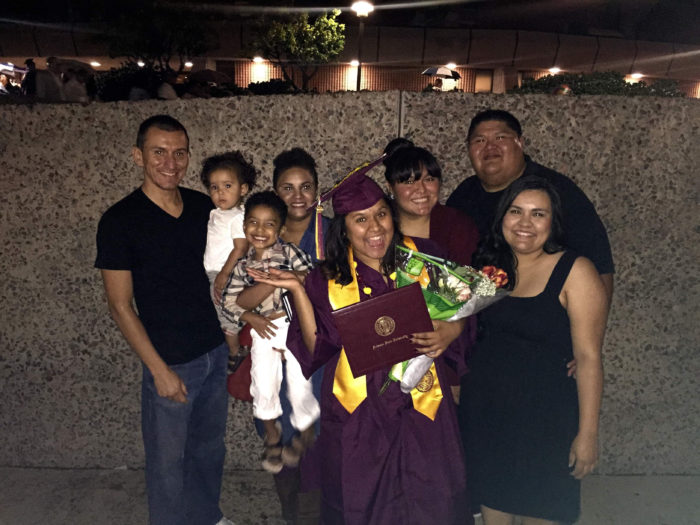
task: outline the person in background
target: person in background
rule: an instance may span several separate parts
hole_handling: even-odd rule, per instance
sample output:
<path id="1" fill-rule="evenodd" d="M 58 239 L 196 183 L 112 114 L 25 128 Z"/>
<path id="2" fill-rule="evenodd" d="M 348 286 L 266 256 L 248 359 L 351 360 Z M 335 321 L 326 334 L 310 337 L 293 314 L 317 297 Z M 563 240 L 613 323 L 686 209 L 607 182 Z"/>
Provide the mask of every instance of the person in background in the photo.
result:
<path id="1" fill-rule="evenodd" d="M 546 179 L 555 187 L 561 197 L 566 245 L 592 261 L 595 265 L 605 287 L 609 303 L 612 298 L 614 265 L 607 233 L 591 202 L 577 185 L 567 177 L 535 162 L 524 153 L 524 140 L 520 123 L 513 115 L 506 111 L 491 109 L 478 113 L 471 121 L 467 136 L 468 154 L 476 175 L 468 178 L 457 187 L 445 203 L 473 217 L 483 238 L 493 222 L 496 207 L 505 190 L 516 180 L 525 176 L 536 175 Z"/>
<path id="2" fill-rule="evenodd" d="M 224 437 L 227 417 L 226 373 L 228 352 L 210 296 L 208 279 L 202 263 L 206 242 L 206 229 L 212 202 L 205 194 L 178 186 L 186 175 L 190 156 L 188 133 L 180 122 L 168 115 L 155 115 L 141 122 L 132 154 L 135 164 L 143 169 L 144 181 L 140 187 L 107 210 L 98 224 L 96 266 L 101 272 L 110 313 L 129 344 L 143 362 L 141 401 L 149 523 L 153 525 L 231 525 L 218 508 L 225 453 Z"/>
<path id="3" fill-rule="evenodd" d="M 34 97 L 36 94 L 36 75 L 37 77 L 36 65 L 33 59 L 27 59 L 24 61 L 27 71 L 24 76 L 21 83 L 21 95 L 28 97 Z"/>
<path id="4" fill-rule="evenodd" d="M 85 104 L 90 101 L 89 100 L 86 83 L 88 75 L 83 69 L 77 70 L 70 68 L 63 73 L 63 91 L 66 102 L 77 102 Z"/>
<path id="5" fill-rule="evenodd" d="M 591 472 L 598 459 L 598 427 L 603 381 L 601 354 L 608 304 L 604 285 L 591 261 L 564 247 L 562 205 L 555 189 L 545 179 L 534 176 L 519 178 L 506 189 L 498 206 L 490 234 L 475 256 L 476 265 L 492 265 L 507 271 L 511 295 L 480 312 L 480 322 L 483 326 L 462 390 L 460 409 L 466 417 L 465 447 L 475 502 L 480 503 L 485 525 L 512 525 L 518 517 L 526 525 L 576 522 L 580 511 L 580 479 Z M 576 357 L 577 367 L 575 380 L 566 375 L 566 363 Z"/>
<path id="6" fill-rule="evenodd" d="M 43 102 L 61 102 L 65 101 L 65 95 L 63 89 L 63 83 L 61 77 L 61 72 L 57 66 L 57 57 L 48 57 L 46 60 L 47 69 L 36 71 L 36 99 Z"/>

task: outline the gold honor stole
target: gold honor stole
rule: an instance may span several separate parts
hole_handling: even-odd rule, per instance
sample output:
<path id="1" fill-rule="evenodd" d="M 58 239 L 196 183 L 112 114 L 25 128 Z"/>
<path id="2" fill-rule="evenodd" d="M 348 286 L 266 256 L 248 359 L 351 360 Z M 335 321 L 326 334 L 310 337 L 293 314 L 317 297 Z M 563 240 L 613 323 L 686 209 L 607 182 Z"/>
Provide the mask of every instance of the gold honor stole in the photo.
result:
<path id="1" fill-rule="evenodd" d="M 341 347 L 341 351 L 334 375 L 333 393 L 344 408 L 351 414 L 364 400 L 367 396 L 366 376 L 354 377 L 350 368 L 345 349 Z M 439 383 L 434 362 L 418 386 L 411 391 L 414 409 L 433 420 L 437 412 L 443 396 L 441 387 Z M 328 283 L 328 295 L 331 306 L 334 310 L 360 302 L 360 294 L 352 248 L 348 247 L 348 260 L 353 280 L 348 285 L 342 286 L 332 279 Z M 408 248 L 417 251 L 415 244 L 410 238 L 405 237 L 404 242 Z"/>

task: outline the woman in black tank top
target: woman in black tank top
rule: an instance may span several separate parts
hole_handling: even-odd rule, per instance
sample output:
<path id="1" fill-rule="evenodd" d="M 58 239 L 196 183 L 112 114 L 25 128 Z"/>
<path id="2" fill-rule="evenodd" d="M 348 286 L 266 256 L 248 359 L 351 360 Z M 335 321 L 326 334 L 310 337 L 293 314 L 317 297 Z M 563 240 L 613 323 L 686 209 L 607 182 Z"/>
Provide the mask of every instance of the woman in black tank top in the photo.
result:
<path id="1" fill-rule="evenodd" d="M 554 189 L 545 181 L 536 177 L 523 177 L 512 184 L 501 199 L 490 235 L 477 253 L 475 261 L 478 266 L 495 265 L 508 271 L 512 294 L 485 310 L 480 317 L 480 335 L 470 371 L 465 380 L 460 408 L 464 417 L 468 474 L 475 499 L 480 502 L 485 525 L 512 524 L 516 516 L 522 516 L 523 523 L 574 522 L 580 513 L 580 480 L 595 467 L 598 456 L 598 423 L 602 389 L 601 349 L 607 311 L 607 301 L 602 283 L 592 262 L 563 249 L 559 199 Z M 568 377 L 566 363 L 574 357 L 577 365 L 576 379 Z"/>

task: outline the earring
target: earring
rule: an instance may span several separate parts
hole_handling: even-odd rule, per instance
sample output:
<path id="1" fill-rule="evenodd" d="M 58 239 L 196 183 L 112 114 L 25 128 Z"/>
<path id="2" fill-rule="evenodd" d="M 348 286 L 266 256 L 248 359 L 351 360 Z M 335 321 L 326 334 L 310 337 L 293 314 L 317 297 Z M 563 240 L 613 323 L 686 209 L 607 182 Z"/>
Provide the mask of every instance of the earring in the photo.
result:
<path id="1" fill-rule="evenodd" d="M 394 200 L 395 197 L 393 193 L 389 193 L 389 198 L 390 200 Z"/>

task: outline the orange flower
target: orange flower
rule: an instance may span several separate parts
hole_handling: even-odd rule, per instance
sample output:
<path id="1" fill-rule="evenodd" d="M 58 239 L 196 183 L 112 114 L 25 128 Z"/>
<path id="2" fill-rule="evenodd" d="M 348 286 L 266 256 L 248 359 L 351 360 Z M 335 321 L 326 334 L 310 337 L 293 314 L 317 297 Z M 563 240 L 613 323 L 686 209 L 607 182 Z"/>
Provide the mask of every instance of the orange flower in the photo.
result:
<path id="1" fill-rule="evenodd" d="M 505 286 L 508 282 L 508 278 L 507 273 L 503 270 L 494 266 L 484 266 L 481 271 L 495 284 L 497 288 L 501 288 Z"/>

